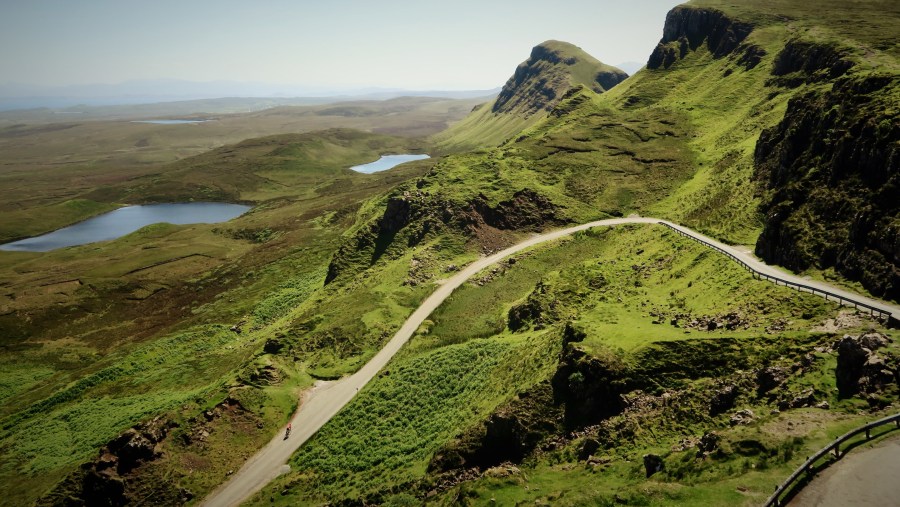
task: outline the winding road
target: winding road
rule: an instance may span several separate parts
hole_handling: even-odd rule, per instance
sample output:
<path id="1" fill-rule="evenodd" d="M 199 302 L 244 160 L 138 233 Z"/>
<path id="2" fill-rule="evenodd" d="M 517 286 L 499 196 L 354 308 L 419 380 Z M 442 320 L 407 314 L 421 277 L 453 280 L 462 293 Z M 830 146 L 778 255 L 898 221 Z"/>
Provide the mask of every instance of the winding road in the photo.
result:
<path id="1" fill-rule="evenodd" d="M 895 436 L 873 447 L 849 454 L 822 472 L 800 491 L 787 505 L 794 507 L 841 507 L 850 505 L 871 507 L 897 505 L 900 501 L 900 457 L 900 437 Z"/>
<path id="2" fill-rule="evenodd" d="M 288 459 L 293 453 L 346 405 L 389 361 L 411 337 L 423 322 L 453 291 L 478 272 L 511 255 L 533 246 L 596 227 L 630 224 L 665 224 L 694 238 L 704 241 L 730 253 L 758 271 L 780 279 L 813 287 L 882 309 L 891 313 L 894 318 L 900 318 L 900 308 L 838 288 L 822 282 L 812 281 L 789 274 L 760 261 L 750 254 L 719 242 L 684 227 L 656 218 L 630 216 L 632 217 L 601 220 L 537 235 L 502 251 L 477 260 L 440 285 L 412 314 L 386 345 L 365 365 L 356 373 L 338 381 L 320 384 L 305 395 L 300 407 L 291 420 L 293 429 L 290 439 L 284 440 L 281 434 L 277 435 L 226 482 L 210 494 L 201 504 L 208 507 L 236 506 L 260 490 L 273 479 L 289 470 Z"/>

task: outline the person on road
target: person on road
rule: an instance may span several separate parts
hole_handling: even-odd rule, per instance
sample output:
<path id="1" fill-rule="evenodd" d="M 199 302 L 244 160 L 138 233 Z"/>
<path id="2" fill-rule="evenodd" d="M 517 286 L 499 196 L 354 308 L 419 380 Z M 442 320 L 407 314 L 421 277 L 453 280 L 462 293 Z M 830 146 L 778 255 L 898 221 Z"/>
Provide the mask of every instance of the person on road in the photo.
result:
<path id="1" fill-rule="evenodd" d="M 291 432 L 292 426 L 290 422 L 289 422 L 286 428 L 285 436 L 284 438 L 285 440 L 289 438 Z"/>

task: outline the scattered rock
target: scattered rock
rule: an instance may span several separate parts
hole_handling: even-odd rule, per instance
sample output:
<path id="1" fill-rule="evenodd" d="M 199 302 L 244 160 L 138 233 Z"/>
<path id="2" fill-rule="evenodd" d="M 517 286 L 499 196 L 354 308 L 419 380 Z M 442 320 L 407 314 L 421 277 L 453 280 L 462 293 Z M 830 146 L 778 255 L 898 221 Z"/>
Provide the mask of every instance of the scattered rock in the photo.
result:
<path id="1" fill-rule="evenodd" d="M 682 452 L 692 448 L 696 447 L 699 441 L 696 437 L 687 437 L 681 439 L 678 443 L 671 447 L 673 452 Z"/>
<path id="2" fill-rule="evenodd" d="M 718 450 L 721 438 L 716 432 L 706 432 L 701 438 L 697 446 L 697 457 L 704 457 Z"/>
<path id="3" fill-rule="evenodd" d="M 785 331 L 789 324 L 788 320 L 781 318 L 776 319 L 770 324 L 765 328 L 765 332 L 769 334 L 773 334 Z"/>
<path id="4" fill-rule="evenodd" d="M 484 476 L 494 478 L 504 478 L 521 474 L 520 469 L 516 466 L 510 463 L 504 463 L 498 466 L 492 467 L 484 471 Z"/>
<path id="5" fill-rule="evenodd" d="M 590 456 L 587 460 L 588 464 L 597 465 L 604 465 L 612 462 L 613 458 L 608 455 L 603 455 L 601 456 Z"/>
<path id="6" fill-rule="evenodd" d="M 836 318 L 824 320 L 821 324 L 810 329 L 815 332 L 822 332 L 833 333 L 844 329 L 860 327 L 864 321 L 857 311 L 844 310 L 840 312 Z"/>
<path id="7" fill-rule="evenodd" d="M 754 421 L 755 416 L 754 412 L 749 409 L 742 409 L 737 412 L 731 417 L 729 421 L 731 426 L 741 425 L 745 425 L 749 424 Z"/>
<path id="8" fill-rule="evenodd" d="M 812 406 L 815 402 L 815 394 L 813 388 L 809 388 L 802 391 L 790 400 L 782 400 L 778 405 L 778 407 L 781 411 Z"/>
<path id="9" fill-rule="evenodd" d="M 787 368 L 780 366 L 769 366 L 758 371 L 756 380 L 757 382 L 757 393 L 760 397 L 783 384 L 785 380 L 789 377 L 790 373 Z"/>

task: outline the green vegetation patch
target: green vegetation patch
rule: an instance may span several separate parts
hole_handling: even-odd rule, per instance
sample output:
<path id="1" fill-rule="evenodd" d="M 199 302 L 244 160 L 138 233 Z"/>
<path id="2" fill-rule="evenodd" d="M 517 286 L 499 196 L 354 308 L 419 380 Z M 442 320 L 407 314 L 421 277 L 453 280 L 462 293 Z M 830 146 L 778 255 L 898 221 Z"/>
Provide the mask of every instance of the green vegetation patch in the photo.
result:
<path id="1" fill-rule="evenodd" d="M 415 479 L 424 473 L 426 463 L 440 443 L 488 412 L 505 396 L 534 382 L 547 369 L 539 366 L 552 358 L 554 349 L 545 338 L 530 340 L 475 340 L 442 348 L 398 361 L 390 366 L 291 459 L 297 471 L 282 482 L 291 494 L 290 501 L 296 501 L 295 490 L 305 500 L 354 497 Z M 532 369 L 525 369 L 519 365 L 524 357 L 533 357 Z"/>

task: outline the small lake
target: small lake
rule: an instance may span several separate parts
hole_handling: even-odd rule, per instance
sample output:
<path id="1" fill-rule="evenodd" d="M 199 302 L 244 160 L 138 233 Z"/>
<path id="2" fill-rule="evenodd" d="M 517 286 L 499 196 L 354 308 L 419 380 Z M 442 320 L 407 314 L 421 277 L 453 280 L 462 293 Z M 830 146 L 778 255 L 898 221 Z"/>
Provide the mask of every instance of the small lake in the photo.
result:
<path id="1" fill-rule="evenodd" d="M 128 234 L 148 225 L 156 223 L 187 224 L 224 222 L 239 216 L 251 208 L 248 206 L 224 203 L 197 202 L 192 203 L 157 204 L 132 206 L 127 206 L 55 231 L 44 235 L 1 245 L 0 250 L 15 251 L 44 252 L 60 248 L 114 239 Z"/>
<path id="2" fill-rule="evenodd" d="M 400 164 L 412 161 L 430 158 L 428 154 L 402 154 L 400 155 L 384 155 L 377 161 L 362 165 L 354 166 L 349 168 L 357 172 L 368 174 L 388 170 Z"/>
<path id="3" fill-rule="evenodd" d="M 208 122 L 215 120 L 205 120 L 203 119 L 199 120 L 177 119 L 171 119 L 169 120 L 135 120 L 130 122 L 135 123 L 139 123 L 156 124 L 165 125 L 188 124 L 194 124 Z"/>

